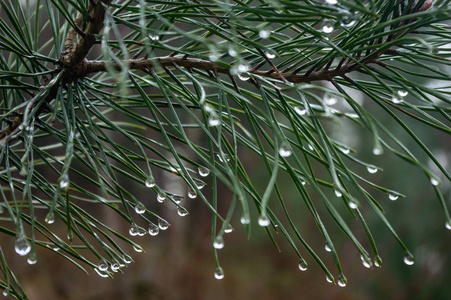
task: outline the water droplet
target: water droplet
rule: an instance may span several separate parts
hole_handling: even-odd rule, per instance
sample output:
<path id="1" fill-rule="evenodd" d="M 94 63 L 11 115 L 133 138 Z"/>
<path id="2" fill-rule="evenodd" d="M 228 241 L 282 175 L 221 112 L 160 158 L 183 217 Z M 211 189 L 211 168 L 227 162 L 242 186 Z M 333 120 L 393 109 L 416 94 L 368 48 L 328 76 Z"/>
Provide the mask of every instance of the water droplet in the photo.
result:
<path id="1" fill-rule="evenodd" d="M 373 166 L 374 165 L 370 165 L 368 166 L 367 167 L 367 171 L 372 174 L 376 173 L 378 171 L 377 167 Z"/>
<path id="2" fill-rule="evenodd" d="M 332 275 L 328 276 L 330 275 L 326 275 L 326 281 L 330 283 L 333 283 L 333 277 L 330 276 Z"/>
<path id="3" fill-rule="evenodd" d="M 137 236 L 139 231 L 139 226 L 137 224 L 133 223 L 130 228 L 129 230 L 129 234 L 132 236 Z"/>
<path id="4" fill-rule="evenodd" d="M 345 287 L 347 283 L 347 281 L 346 277 L 342 274 L 341 274 L 338 281 L 338 285 L 341 287 Z"/>
<path id="5" fill-rule="evenodd" d="M 310 151 L 313 151 L 314 149 L 312 145 L 308 144 L 308 147 Z"/>
<path id="6" fill-rule="evenodd" d="M 217 236 L 214 241 L 213 244 L 214 248 L 217 249 L 222 249 L 224 246 L 224 240 L 222 236 Z"/>
<path id="7" fill-rule="evenodd" d="M 362 261 L 363 266 L 366 268 L 371 268 L 372 265 L 371 260 L 370 261 L 367 257 L 366 259 L 362 254 L 360 257 Z"/>
<path id="8" fill-rule="evenodd" d="M 98 268 L 94 268 L 94 269 L 97 273 L 98 275 L 104 278 L 107 278 L 108 276 L 108 274 L 99 270 Z"/>
<path id="9" fill-rule="evenodd" d="M 214 126 L 212 127 L 219 126 L 221 122 L 217 114 L 216 113 L 212 113 L 209 115 L 208 122 L 209 126 Z"/>
<path id="10" fill-rule="evenodd" d="M 325 249 L 327 252 L 331 252 L 331 249 L 328 243 L 325 244 Z"/>
<path id="11" fill-rule="evenodd" d="M 304 262 L 306 261 L 302 259 L 299 261 L 298 268 L 302 271 L 306 271 L 308 266 L 306 262 Z"/>
<path id="12" fill-rule="evenodd" d="M 228 52 L 228 53 L 231 57 L 235 57 L 237 56 L 237 52 L 233 47 L 229 47 Z"/>
<path id="13" fill-rule="evenodd" d="M 220 280 L 224 278 L 224 273 L 222 268 L 221 267 L 217 267 L 215 271 L 214 275 L 216 279 Z"/>
<path id="14" fill-rule="evenodd" d="M 270 32 L 266 30 L 260 30 L 259 33 L 259 37 L 263 39 L 268 39 L 270 36 Z"/>
<path id="15" fill-rule="evenodd" d="M 232 226 L 229 224 L 228 225 L 224 230 L 225 233 L 230 233 L 234 230 Z"/>
<path id="16" fill-rule="evenodd" d="M 158 227 L 162 230 L 167 230 L 169 226 L 169 223 L 167 221 L 160 219 L 158 221 Z"/>
<path id="17" fill-rule="evenodd" d="M 145 213 L 146 209 L 146 207 L 142 204 L 144 203 L 138 202 L 135 206 L 135 211 L 137 214 L 141 214 Z"/>
<path id="18" fill-rule="evenodd" d="M 181 215 L 182 217 L 188 215 L 188 211 L 183 207 L 179 207 L 178 206 L 177 211 L 180 217 Z"/>
<path id="19" fill-rule="evenodd" d="M 225 159 L 226 162 L 229 162 L 230 160 L 229 156 L 227 155 L 229 154 L 224 154 L 224 159 L 224 161 L 222 157 L 220 154 L 217 154 L 217 156 L 220 162 L 224 162 Z"/>
<path id="20" fill-rule="evenodd" d="M 69 186 L 69 178 L 67 174 L 64 174 L 61 178 L 59 182 L 59 185 L 61 189 L 67 189 Z"/>
<path id="21" fill-rule="evenodd" d="M 166 197 L 164 194 L 160 193 L 159 192 L 157 196 L 157 200 L 159 203 L 163 203 L 165 201 Z"/>
<path id="22" fill-rule="evenodd" d="M 180 204 L 183 201 L 184 197 L 179 195 L 172 195 L 171 198 L 176 204 Z"/>
<path id="23" fill-rule="evenodd" d="M 245 75 L 240 73 L 239 75 L 238 73 L 238 78 L 242 81 L 247 81 L 251 78 L 249 76 Z"/>
<path id="24" fill-rule="evenodd" d="M 380 256 L 376 256 L 374 261 L 374 265 L 379 268 L 382 266 L 382 260 Z"/>
<path id="25" fill-rule="evenodd" d="M 408 95 L 408 91 L 403 90 L 400 90 L 398 91 L 397 92 L 400 97 L 406 97 Z"/>
<path id="26" fill-rule="evenodd" d="M 435 186 L 437 186 L 441 183 L 440 182 L 437 178 L 431 177 L 430 180 L 431 184 Z"/>
<path id="27" fill-rule="evenodd" d="M 355 202 L 351 200 L 348 202 L 349 207 L 352 209 L 356 209 L 358 208 L 358 204 Z"/>
<path id="28" fill-rule="evenodd" d="M 9 288 L 5 288 L 3 292 L 3 294 L 5 297 L 9 295 Z"/>
<path id="29" fill-rule="evenodd" d="M 244 64 L 239 64 L 237 68 L 238 73 L 242 73 L 246 72 L 250 69 L 248 65 Z"/>
<path id="30" fill-rule="evenodd" d="M 209 54 L 209 60 L 213 62 L 214 62 L 218 61 L 220 57 L 218 53 L 213 52 Z"/>
<path id="31" fill-rule="evenodd" d="M 263 227 L 265 227 L 270 225 L 270 220 L 267 216 L 262 214 L 258 219 L 258 224 Z"/>
<path id="32" fill-rule="evenodd" d="M 155 185 L 155 181 L 153 177 L 150 177 L 146 180 L 145 185 L 145 186 L 149 188 L 153 188 L 156 184 Z"/>
<path id="33" fill-rule="evenodd" d="M 356 23 L 355 14 L 356 13 L 345 12 L 347 13 L 344 13 L 339 17 L 340 25 L 345 28 L 348 28 L 352 26 Z"/>
<path id="34" fill-rule="evenodd" d="M 292 151 L 289 145 L 284 142 L 280 145 L 279 152 L 279 154 L 283 157 L 289 157 L 292 153 Z"/>
<path id="35" fill-rule="evenodd" d="M 342 197 L 342 193 L 338 190 L 336 188 L 334 191 L 336 196 L 338 197 Z"/>
<path id="36" fill-rule="evenodd" d="M 207 177 L 210 173 L 211 172 L 208 168 L 202 167 L 198 167 L 198 174 L 203 177 Z"/>
<path id="37" fill-rule="evenodd" d="M 350 149 L 348 148 L 343 148 L 341 147 L 339 148 L 341 152 L 345 154 L 349 154 L 350 153 Z"/>
<path id="38" fill-rule="evenodd" d="M 334 94 L 326 93 L 323 98 L 324 103 L 327 105 L 331 106 L 336 104 L 337 103 L 337 99 L 335 95 Z"/>
<path id="39" fill-rule="evenodd" d="M 329 5 L 334 5 L 338 3 L 338 0 L 326 0 L 326 3 L 331 4 Z"/>
<path id="40" fill-rule="evenodd" d="M 148 231 L 143 228 L 138 226 L 138 231 L 137 235 L 139 236 L 143 236 L 146 235 L 147 232 Z"/>
<path id="41" fill-rule="evenodd" d="M 193 180 L 199 190 L 205 187 L 207 184 L 203 181 L 199 179 L 195 178 L 193 178 Z"/>
<path id="42" fill-rule="evenodd" d="M 240 220 L 241 224 L 245 225 L 250 223 L 250 218 L 248 217 L 243 216 Z"/>
<path id="43" fill-rule="evenodd" d="M 446 229 L 451 230 L 451 222 L 449 219 L 445 224 Z"/>
<path id="44" fill-rule="evenodd" d="M 388 194 L 389 199 L 393 201 L 397 200 L 399 198 L 399 194 L 398 193 L 394 191 L 390 191 Z"/>
<path id="45" fill-rule="evenodd" d="M 98 265 L 98 269 L 101 271 L 106 271 L 108 268 L 108 264 L 106 260 L 105 259 L 101 259 Z"/>
<path id="46" fill-rule="evenodd" d="M 151 236 L 154 236 L 158 235 L 159 231 L 159 227 L 156 225 L 151 223 L 150 222 L 148 231 Z"/>
<path id="47" fill-rule="evenodd" d="M 149 35 L 149 38 L 153 41 L 158 41 L 160 39 L 158 35 L 153 36 L 155 35 Z"/>
<path id="48" fill-rule="evenodd" d="M 405 253 L 404 258 L 404 263 L 407 265 L 413 265 L 414 263 L 414 257 L 409 253 Z"/>
<path id="49" fill-rule="evenodd" d="M 123 262 L 127 264 L 132 263 L 133 259 L 132 261 L 131 257 L 124 255 L 122 261 L 123 259 Z"/>
<path id="50" fill-rule="evenodd" d="M 115 262 L 111 265 L 111 270 L 114 272 L 119 272 L 117 271 L 121 268 L 120 267 L 119 263 Z"/>
<path id="51" fill-rule="evenodd" d="M 305 115 L 307 111 L 301 106 L 298 106 L 294 107 L 294 109 L 296 112 L 297 113 L 302 116 L 303 115 Z"/>
<path id="52" fill-rule="evenodd" d="M 383 148 L 379 147 L 374 147 L 373 150 L 373 154 L 375 155 L 379 155 L 383 154 Z"/>
<path id="53" fill-rule="evenodd" d="M 393 103 L 398 104 L 403 102 L 405 100 L 401 97 L 400 97 L 397 93 L 393 95 L 391 100 L 392 100 Z"/>
<path id="54" fill-rule="evenodd" d="M 45 218 L 45 222 L 48 224 L 53 224 L 55 221 L 55 216 L 53 211 L 49 211 Z"/>
<path id="55" fill-rule="evenodd" d="M 20 256 L 24 256 L 28 254 L 29 253 L 31 249 L 31 245 L 30 244 L 26 238 L 24 234 L 19 234 L 19 235 L 16 240 L 15 245 L 15 249 L 16 253 L 20 255 Z"/>
<path id="56" fill-rule="evenodd" d="M 196 198 L 197 196 L 197 192 L 191 188 L 188 190 L 188 197 L 192 199 Z"/>
<path id="57" fill-rule="evenodd" d="M 33 265 L 37 263 L 37 259 L 36 254 L 33 250 L 32 253 L 31 251 L 27 259 L 27 263 L 31 265 Z"/>
<path id="58" fill-rule="evenodd" d="M 144 250 L 138 245 L 134 245 L 133 247 L 134 251 L 140 253 L 144 252 Z"/>
<path id="59" fill-rule="evenodd" d="M 267 58 L 272 59 L 276 57 L 276 55 L 272 53 L 266 53 Z"/>
<path id="60" fill-rule="evenodd" d="M 327 34 L 332 32 L 334 29 L 334 21 L 329 19 L 325 19 L 324 18 L 323 23 L 322 31 Z"/>

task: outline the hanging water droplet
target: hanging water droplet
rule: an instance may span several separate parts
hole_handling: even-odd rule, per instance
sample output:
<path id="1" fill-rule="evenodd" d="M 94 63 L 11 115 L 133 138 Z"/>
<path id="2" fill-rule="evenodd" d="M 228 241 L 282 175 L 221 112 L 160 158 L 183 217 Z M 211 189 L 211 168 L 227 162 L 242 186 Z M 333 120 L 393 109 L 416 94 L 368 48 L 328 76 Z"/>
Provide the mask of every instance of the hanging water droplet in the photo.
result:
<path id="1" fill-rule="evenodd" d="M 247 217 L 244 216 L 240 218 L 240 220 L 241 224 L 245 225 L 250 223 L 250 219 L 251 218 Z"/>
<path id="2" fill-rule="evenodd" d="M 330 276 L 332 275 L 328 276 L 330 275 L 326 275 L 326 281 L 330 283 L 333 283 L 333 277 Z"/>
<path id="3" fill-rule="evenodd" d="M 119 263 L 115 262 L 111 265 L 111 270 L 114 272 L 119 272 L 117 271 L 121 268 L 120 267 Z"/>
<path id="4" fill-rule="evenodd" d="M 358 208 L 358 204 L 355 202 L 351 200 L 348 202 L 349 207 L 352 209 L 356 209 Z"/>
<path id="5" fill-rule="evenodd" d="M 139 226 L 137 224 L 133 223 L 130 228 L 129 230 L 129 234 L 132 236 L 137 236 L 139 231 Z"/>
<path id="6" fill-rule="evenodd" d="M 327 105 L 331 106 L 336 104 L 337 103 L 337 99 L 335 95 L 334 94 L 326 93 L 323 98 L 324 103 Z"/>
<path id="7" fill-rule="evenodd" d="M 94 269 L 97 273 L 98 275 L 104 278 L 107 278 L 108 276 L 108 274 L 99 270 L 98 268 L 94 268 Z"/>
<path id="8" fill-rule="evenodd" d="M 325 0 L 326 2 L 327 3 L 331 5 L 334 5 L 338 3 L 338 0 Z"/>
<path id="9" fill-rule="evenodd" d="M 279 154 L 283 157 L 289 157 L 292 153 L 292 151 L 289 145 L 284 142 L 280 145 L 279 152 Z"/>
<path id="10" fill-rule="evenodd" d="M 301 259 L 299 262 L 298 267 L 301 271 L 306 271 L 308 267 L 308 266 L 305 260 Z"/>
<path id="11" fill-rule="evenodd" d="M 239 64 L 237 68 L 238 73 L 242 73 L 246 72 L 250 69 L 248 65 L 244 64 Z"/>
<path id="12" fill-rule="evenodd" d="M 377 255 L 374 260 L 374 265 L 379 268 L 382 266 L 382 260 L 380 256 L 378 255 Z"/>
<path id="13" fill-rule="evenodd" d="M 449 219 L 445 224 L 446 229 L 451 230 L 451 222 Z"/>
<path id="14" fill-rule="evenodd" d="M 276 55 L 272 53 L 268 53 L 268 51 L 266 54 L 267 58 L 272 59 L 276 57 Z"/>
<path id="15" fill-rule="evenodd" d="M 217 249 L 222 249 L 224 246 L 224 240 L 222 236 L 217 236 L 214 241 L 213 244 L 214 248 Z"/>
<path id="16" fill-rule="evenodd" d="M 169 223 L 167 221 L 160 219 L 158 221 L 158 227 L 162 230 L 167 230 L 169 226 Z"/>
<path id="17" fill-rule="evenodd" d="M 270 32 L 266 30 L 260 30 L 259 33 L 259 37 L 263 39 L 268 39 L 270 36 Z"/>
<path id="18" fill-rule="evenodd" d="M 155 182 L 154 178 L 151 176 L 146 180 L 145 185 L 145 186 L 149 188 L 153 188 L 156 185 Z"/>
<path id="19" fill-rule="evenodd" d="M 172 195 L 171 198 L 176 204 L 180 204 L 183 201 L 184 197 L 180 195 Z"/>
<path id="20" fill-rule="evenodd" d="M 334 191 L 336 196 L 338 197 L 342 197 L 342 193 L 338 190 L 336 188 Z"/>
<path id="21" fill-rule="evenodd" d="M 162 193 L 158 193 L 157 197 L 157 201 L 160 203 L 164 203 L 164 202 L 166 198 L 166 196 Z"/>
<path id="22" fill-rule="evenodd" d="M 98 265 L 98 269 L 101 271 L 106 271 L 108 268 L 108 264 L 106 260 L 105 259 L 101 259 Z"/>
<path id="23" fill-rule="evenodd" d="M 67 174 L 65 174 L 60 178 L 59 185 L 62 190 L 63 188 L 63 190 L 68 188 L 69 184 L 69 178 Z"/>
<path id="24" fill-rule="evenodd" d="M 211 172 L 208 168 L 202 167 L 198 167 L 198 174 L 203 177 L 207 177 L 210 173 Z"/>
<path id="25" fill-rule="evenodd" d="M 334 21 L 329 19 L 325 19 L 324 18 L 323 23 L 322 31 L 327 34 L 331 33 L 334 29 Z"/>
<path id="26" fill-rule="evenodd" d="M 367 167 L 367 171 L 372 174 L 376 173 L 378 171 L 377 167 L 373 166 L 374 165 L 370 165 L 368 166 Z"/>
<path id="27" fill-rule="evenodd" d="M 138 245 L 134 245 L 133 247 L 134 251 L 140 253 L 144 252 L 144 250 Z"/>
<path id="28" fill-rule="evenodd" d="M 366 268 L 371 268 L 372 263 L 371 262 L 368 258 L 365 258 L 362 254 L 360 257 L 362 261 L 363 266 Z"/>
<path id="29" fill-rule="evenodd" d="M 339 148 L 341 152 L 345 154 L 349 154 L 350 153 L 350 149 L 348 148 L 341 148 L 343 147 Z"/>
<path id="30" fill-rule="evenodd" d="M 197 196 L 197 192 L 191 188 L 188 190 L 188 197 L 192 199 L 196 198 Z"/>
<path id="31" fill-rule="evenodd" d="M 305 115 L 307 111 L 301 106 L 298 106 L 294 107 L 294 109 L 296 112 L 297 113 L 302 116 L 303 115 Z"/>
<path id="32" fill-rule="evenodd" d="M 313 151 L 314 149 L 312 145 L 310 144 L 308 144 L 308 147 L 310 151 Z"/>
<path id="33" fill-rule="evenodd" d="M 158 41 L 160 39 L 158 35 L 149 35 L 148 37 L 153 41 Z"/>
<path id="34" fill-rule="evenodd" d="M 207 184 L 203 181 L 199 179 L 195 178 L 193 178 L 193 180 L 199 190 L 205 187 Z"/>
<path id="35" fill-rule="evenodd" d="M 352 26 L 356 23 L 355 14 L 356 13 L 345 12 L 339 17 L 340 25 L 345 28 L 348 28 Z"/>
<path id="36" fill-rule="evenodd" d="M 222 268 L 218 266 L 215 271 L 214 276 L 216 279 L 220 280 L 224 278 L 224 273 Z"/>
<path id="37" fill-rule="evenodd" d="M 52 210 L 50 211 L 49 211 L 45 218 L 45 222 L 48 224 L 53 224 L 55 221 L 55 216 L 53 210 Z"/>
<path id="38" fill-rule="evenodd" d="M 148 231 L 151 236 L 154 236 L 158 235 L 159 231 L 159 227 L 156 225 L 151 223 L 150 222 Z"/>
<path id="39" fill-rule="evenodd" d="M 258 219 L 258 224 L 263 227 L 265 227 L 270 225 L 270 220 L 267 216 L 262 214 Z"/>
<path id="40" fill-rule="evenodd" d="M 431 177 L 430 180 L 431 184 L 435 186 L 437 186 L 441 183 L 440 182 L 437 178 Z"/>
<path id="41" fill-rule="evenodd" d="M 130 256 L 128 256 L 124 255 L 122 259 L 124 263 L 128 264 L 131 263 L 132 263 L 133 260 L 132 260 Z"/>
<path id="42" fill-rule="evenodd" d="M 135 205 L 135 211 L 137 214 L 141 214 L 145 213 L 146 209 L 146 208 L 143 203 L 139 202 Z"/>
<path id="43" fill-rule="evenodd" d="M 214 126 L 212 127 L 219 126 L 221 122 L 217 114 L 216 113 L 212 113 L 209 115 L 208 122 L 209 126 Z"/>
<path id="44" fill-rule="evenodd" d="M 244 74 L 240 73 L 239 72 L 238 77 L 241 81 L 247 81 L 251 78 L 250 77 Z"/>
<path id="45" fill-rule="evenodd" d="M 31 251 L 27 259 L 27 263 L 31 265 L 33 265 L 37 263 L 37 259 L 36 254 L 33 250 L 32 253 Z"/>
<path id="46" fill-rule="evenodd" d="M 225 233 L 231 233 L 234 229 L 233 228 L 229 223 L 226 228 L 224 230 Z"/>
<path id="47" fill-rule="evenodd" d="M 414 263 L 414 257 L 409 253 L 405 253 L 404 258 L 404 260 L 403 258 L 405 264 L 408 265 L 413 265 Z"/>
<path id="48" fill-rule="evenodd" d="M 398 193 L 394 191 L 390 191 L 388 194 L 389 199 L 393 201 L 397 200 L 399 198 L 399 194 Z"/>
<path id="49" fill-rule="evenodd" d="M 403 102 L 405 100 L 401 97 L 396 93 L 397 94 L 393 94 L 392 99 L 391 99 L 393 103 L 398 104 Z"/>
<path id="50" fill-rule="evenodd" d="M 24 256 L 28 254 L 29 253 L 31 249 L 31 245 L 30 244 L 23 233 L 21 234 L 19 234 L 16 240 L 15 245 L 15 249 L 16 253 L 20 255 L 20 256 Z"/>
<path id="51" fill-rule="evenodd" d="M 5 296 L 5 297 L 9 295 L 9 288 L 8 287 L 4 289 L 3 292 L 3 296 Z"/>
<path id="52" fill-rule="evenodd" d="M 227 155 L 229 154 L 224 154 L 224 159 L 224 161 L 222 157 L 220 154 L 217 154 L 217 156 L 220 162 L 224 162 L 225 159 L 226 162 L 229 162 L 230 160 L 229 156 Z"/>
<path id="53" fill-rule="evenodd" d="M 373 148 L 373 154 L 375 155 L 379 155 L 383 154 L 383 148 L 379 147 L 381 146 L 377 146 Z"/>
<path id="54" fill-rule="evenodd" d="M 328 243 L 325 244 L 325 249 L 327 252 L 331 252 L 331 249 Z"/>
<path id="55" fill-rule="evenodd" d="M 408 95 L 408 91 L 403 90 L 400 90 L 398 91 L 397 92 L 400 97 L 406 97 Z"/>
<path id="56" fill-rule="evenodd" d="M 147 232 L 148 231 L 143 228 L 138 226 L 138 231 L 137 235 L 139 236 L 143 236 L 146 235 Z"/>
<path id="57" fill-rule="evenodd" d="M 184 208 L 183 207 L 179 207 L 178 206 L 177 211 L 180 217 L 181 215 L 182 217 L 188 215 L 188 211 Z"/>
<path id="58" fill-rule="evenodd" d="M 302 185 L 306 185 L 306 181 L 304 180 L 302 180 L 301 183 Z"/>
<path id="59" fill-rule="evenodd" d="M 228 53 L 231 57 L 235 57 L 237 56 L 237 52 L 233 47 L 229 47 L 228 52 Z"/>
<path id="60" fill-rule="evenodd" d="M 218 53 L 214 52 L 213 52 L 209 54 L 209 60 L 213 62 L 215 62 L 219 60 L 220 56 Z"/>
<path id="61" fill-rule="evenodd" d="M 338 285 L 341 287 L 345 287 L 347 285 L 347 281 L 346 277 L 342 274 L 339 276 Z"/>

